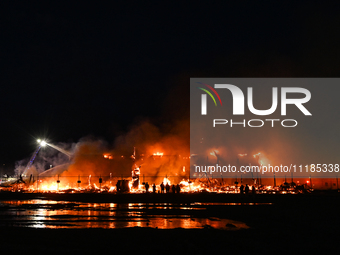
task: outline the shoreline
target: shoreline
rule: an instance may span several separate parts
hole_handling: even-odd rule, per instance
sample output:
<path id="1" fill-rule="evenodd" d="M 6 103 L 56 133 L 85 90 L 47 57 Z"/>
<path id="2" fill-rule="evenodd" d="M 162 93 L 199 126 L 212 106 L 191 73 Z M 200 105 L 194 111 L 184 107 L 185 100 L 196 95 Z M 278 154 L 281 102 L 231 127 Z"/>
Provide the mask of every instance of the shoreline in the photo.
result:
<path id="1" fill-rule="evenodd" d="M 143 202 L 146 203 L 185 203 L 204 202 L 237 203 L 282 203 L 299 202 L 303 203 L 308 202 L 320 202 L 329 200 L 335 202 L 340 199 L 340 193 L 336 191 L 320 192 L 315 192 L 308 194 L 237 194 L 209 193 L 208 192 L 196 193 L 185 193 L 175 194 L 171 193 L 167 194 L 149 193 L 123 193 L 119 194 L 111 193 L 31 193 L 9 192 L 0 192 L 0 200 L 26 200 L 37 199 L 61 201 L 96 202 L 119 203 Z"/>

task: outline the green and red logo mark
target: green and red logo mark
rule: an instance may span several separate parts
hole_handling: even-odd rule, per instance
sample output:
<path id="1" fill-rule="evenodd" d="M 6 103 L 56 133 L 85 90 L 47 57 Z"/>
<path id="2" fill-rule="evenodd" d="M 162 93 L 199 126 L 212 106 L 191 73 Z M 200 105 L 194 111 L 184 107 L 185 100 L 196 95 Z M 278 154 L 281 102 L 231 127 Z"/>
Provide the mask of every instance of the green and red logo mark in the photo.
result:
<path id="1" fill-rule="evenodd" d="M 201 97 L 201 103 L 202 101 L 201 108 L 201 113 L 202 115 L 206 115 L 207 113 L 207 96 L 206 94 L 202 94 Z M 214 88 L 207 84 L 199 82 L 196 82 L 203 85 L 204 85 L 214 93 L 217 97 L 222 107 L 222 102 L 219 95 Z M 208 94 L 213 100 L 215 104 L 216 107 L 217 105 L 215 98 L 212 93 L 208 90 L 204 88 L 198 87 L 201 91 L 202 90 Z"/>
<path id="2" fill-rule="evenodd" d="M 197 83 L 204 85 L 212 91 L 217 97 L 222 107 L 222 103 L 219 95 L 215 89 L 209 85 L 204 83 L 198 82 Z M 215 99 L 211 92 L 206 89 L 199 87 L 198 88 L 206 92 L 213 100 L 215 104 L 216 107 L 217 105 L 216 101 Z"/>

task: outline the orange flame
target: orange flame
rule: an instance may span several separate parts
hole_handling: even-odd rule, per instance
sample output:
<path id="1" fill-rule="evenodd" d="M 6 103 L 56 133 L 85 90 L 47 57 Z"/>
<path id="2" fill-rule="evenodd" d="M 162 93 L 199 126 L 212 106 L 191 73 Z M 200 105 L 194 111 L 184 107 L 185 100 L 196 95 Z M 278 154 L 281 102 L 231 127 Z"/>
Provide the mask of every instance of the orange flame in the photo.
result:
<path id="1" fill-rule="evenodd" d="M 108 154 L 104 154 L 103 157 L 107 159 L 113 159 L 112 155 Z"/>
<path id="2" fill-rule="evenodd" d="M 152 156 L 159 156 L 161 157 L 165 154 L 162 152 L 157 152 L 152 154 L 154 155 Z"/>

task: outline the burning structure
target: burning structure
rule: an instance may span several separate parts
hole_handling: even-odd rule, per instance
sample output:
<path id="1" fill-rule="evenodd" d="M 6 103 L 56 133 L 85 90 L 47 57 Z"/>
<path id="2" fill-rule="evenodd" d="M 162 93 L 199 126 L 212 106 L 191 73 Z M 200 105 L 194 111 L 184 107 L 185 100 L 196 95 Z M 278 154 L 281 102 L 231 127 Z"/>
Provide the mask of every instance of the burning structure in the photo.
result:
<path id="1" fill-rule="evenodd" d="M 285 180 L 275 179 L 273 185 L 272 180 L 262 179 L 258 176 L 242 176 L 227 179 L 219 178 L 216 176 L 206 174 L 196 176 L 196 178 L 190 179 L 187 170 L 190 169 L 190 156 L 186 155 L 168 155 L 158 150 L 150 154 L 136 153 L 136 148 L 134 148 L 133 153 L 130 157 L 127 155 L 116 155 L 111 152 L 98 152 L 100 143 L 94 142 L 97 146 L 94 146 L 93 142 L 88 141 L 77 146 L 73 157 L 69 158 L 70 162 L 52 168 L 42 172 L 40 174 L 27 176 L 27 170 L 25 176 L 21 175 L 20 179 L 12 183 L 15 190 L 34 192 L 127 192 L 141 193 L 148 191 L 147 185 L 151 184 L 155 185 L 154 192 L 161 192 L 161 186 L 164 185 L 170 186 L 179 185 L 181 192 L 206 192 L 229 193 L 240 193 L 245 184 L 249 186 L 253 193 L 273 193 L 277 192 L 286 193 L 297 193 L 312 188 L 311 179 L 305 183 L 298 181 L 289 183 Z M 260 152 L 251 156 L 244 154 L 239 154 L 237 158 L 237 164 L 260 165 L 262 161 L 259 160 Z M 219 151 L 215 149 L 208 154 L 219 163 L 223 160 Z M 31 169 L 35 165 L 29 164 Z M 121 171 L 115 172 L 116 168 Z M 276 186 L 276 182 L 281 184 Z"/>
<path id="2" fill-rule="evenodd" d="M 216 164 L 231 162 L 236 166 L 246 165 L 253 166 L 261 166 L 270 162 L 269 157 L 264 152 L 236 153 L 237 149 L 229 151 L 222 147 L 209 149 L 203 153 L 190 155 L 188 136 L 188 122 L 180 122 L 165 135 L 157 128 L 148 122 L 144 122 L 131 130 L 128 134 L 118 137 L 112 149 L 102 140 L 85 138 L 74 144 L 55 144 L 40 141 L 39 146 L 29 161 L 19 162 L 16 168 L 17 178 L 3 178 L 1 185 L 4 189 L 20 190 L 32 192 L 146 192 L 146 185 L 156 187 L 152 190 L 159 192 L 161 183 L 171 186 L 179 184 L 182 192 L 210 192 L 239 193 L 241 186 L 247 184 L 258 193 L 265 192 L 297 192 L 314 188 L 338 189 L 338 179 L 329 179 L 299 178 L 295 176 L 288 176 L 280 177 L 274 175 L 268 178 L 261 178 L 261 175 L 252 173 L 244 174 L 239 174 L 229 178 L 224 178 L 216 174 L 198 174 L 190 177 L 190 160 L 198 165 L 209 162 Z"/>

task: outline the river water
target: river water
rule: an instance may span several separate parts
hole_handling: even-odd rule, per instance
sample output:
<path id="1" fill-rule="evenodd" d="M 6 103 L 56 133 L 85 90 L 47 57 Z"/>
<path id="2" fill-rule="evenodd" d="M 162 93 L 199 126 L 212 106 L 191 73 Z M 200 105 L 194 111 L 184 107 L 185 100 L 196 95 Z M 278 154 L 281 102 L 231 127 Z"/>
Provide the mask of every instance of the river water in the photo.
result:
<path id="1" fill-rule="evenodd" d="M 146 227 L 162 229 L 171 229 L 178 228 L 191 229 L 210 228 L 230 230 L 236 230 L 249 228 L 245 223 L 237 221 L 215 217 L 210 217 L 205 213 L 210 206 L 236 206 L 243 205 L 251 206 L 260 204 L 244 203 L 195 203 L 185 204 L 163 203 L 94 203 L 72 202 L 34 199 L 36 200 L 0 201 L 0 226 L 13 227 L 44 228 L 115 228 Z"/>

